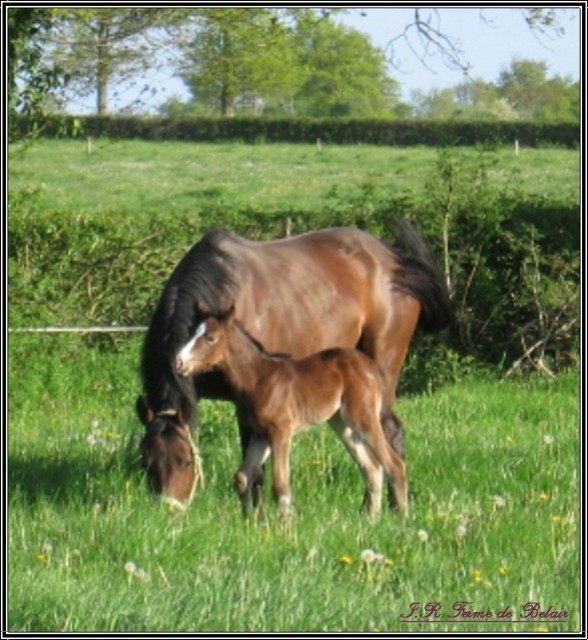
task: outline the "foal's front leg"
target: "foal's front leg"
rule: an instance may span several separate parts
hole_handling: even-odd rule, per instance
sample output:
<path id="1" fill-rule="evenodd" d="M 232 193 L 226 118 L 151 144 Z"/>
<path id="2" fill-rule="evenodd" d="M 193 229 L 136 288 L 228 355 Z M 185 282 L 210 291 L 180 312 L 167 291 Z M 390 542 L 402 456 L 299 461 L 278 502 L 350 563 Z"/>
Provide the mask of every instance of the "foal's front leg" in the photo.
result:
<path id="1" fill-rule="evenodd" d="M 270 438 L 273 461 L 273 487 L 274 495 L 278 503 L 279 511 L 280 515 L 286 520 L 291 514 L 292 498 L 290 484 L 290 466 L 289 461 L 292 435 L 290 429 L 273 425 L 268 430 L 268 434 Z"/>

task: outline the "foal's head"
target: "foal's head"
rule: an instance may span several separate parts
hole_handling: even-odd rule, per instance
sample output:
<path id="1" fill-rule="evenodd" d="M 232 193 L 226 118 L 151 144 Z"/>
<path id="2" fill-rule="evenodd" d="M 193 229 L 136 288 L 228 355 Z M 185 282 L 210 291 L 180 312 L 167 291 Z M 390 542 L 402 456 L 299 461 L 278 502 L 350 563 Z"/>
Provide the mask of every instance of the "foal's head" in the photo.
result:
<path id="1" fill-rule="evenodd" d="M 183 376 L 196 375 L 210 370 L 222 364 L 227 347 L 227 336 L 233 316 L 227 316 L 222 318 L 209 317 L 200 323 L 196 329 L 192 338 L 179 351 L 176 358 L 176 372 Z"/>

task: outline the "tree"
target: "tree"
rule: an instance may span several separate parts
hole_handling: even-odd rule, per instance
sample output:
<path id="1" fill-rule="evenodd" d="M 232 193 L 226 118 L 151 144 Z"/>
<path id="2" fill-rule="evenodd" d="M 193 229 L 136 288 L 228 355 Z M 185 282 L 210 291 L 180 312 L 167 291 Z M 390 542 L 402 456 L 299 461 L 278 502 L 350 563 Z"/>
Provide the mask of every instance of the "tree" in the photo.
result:
<path id="1" fill-rule="evenodd" d="M 206 103 L 226 117 L 235 114 L 238 99 L 254 101 L 259 97 L 284 99 L 293 96 L 300 84 L 301 76 L 297 64 L 290 30 L 280 22 L 274 10 L 250 8 L 242 9 L 233 8 L 229 9 L 210 9 L 201 12 L 197 20 L 197 27 L 191 39 L 182 46 L 185 56 L 182 74 L 196 101 Z"/>
<path id="2" fill-rule="evenodd" d="M 107 114 L 110 109 L 109 97 L 112 86 L 115 82 L 128 82 L 130 78 L 145 72 L 154 66 L 154 47 L 160 45 L 165 32 L 160 29 L 158 42 L 149 39 L 149 31 L 152 35 L 158 27 L 164 27 L 178 18 L 174 10 L 167 9 L 91 8 L 87 9 L 57 9 L 54 26 L 45 43 L 49 52 L 69 78 L 68 89 L 80 96 L 96 95 L 96 109 L 98 114 Z"/>
<path id="3" fill-rule="evenodd" d="M 558 76 L 548 79 L 546 62 L 522 59 L 512 61 L 510 68 L 501 73 L 497 85 L 499 95 L 507 101 L 522 117 L 541 120 L 552 119 L 570 119 L 579 114 L 579 88 L 577 84 Z"/>
<path id="4" fill-rule="evenodd" d="M 357 31 L 337 24 L 332 21 L 309 14 L 297 22 L 296 39 L 301 67 L 306 69 L 307 77 L 296 98 L 298 111 L 310 116 L 342 116 L 367 117 L 390 113 L 393 106 L 398 103 L 399 84 L 387 75 L 385 53 L 371 44 L 368 37 Z"/>
<path id="5" fill-rule="evenodd" d="M 503 70 L 496 83 L 488 83 L 481 80 L 466 81 L 451 88 L 431 91 L 427 94 L 415 91 L 412 98 L 417 116 L 426 118 L 482 120 L 486 119 L 503 120 L 523 119 L 544 121 L 549 120 L 570 121 L 579 119 L 579 85 L 559 76 L 548 78 L 546 62 L 527 60 L 514 60 L 509 69 Z"/>
<path id="6" fill-rule="evenodd" d="M 53 64 L 45 62 L 39 40 L 40 35 L 50 30 L 53 22 L 53 11 L 49 9 L 27 8 L 10 8 L 7 12 L 7 55 L 6 59 L 8 111 L 10 117 L 9 126 L 12 130 L 13 117 L 19 112 L 28 115 L 34 130 L 38 126 L 43 116 L 43 104 L 47 92 L 62 81 L 59 71 Z"/>

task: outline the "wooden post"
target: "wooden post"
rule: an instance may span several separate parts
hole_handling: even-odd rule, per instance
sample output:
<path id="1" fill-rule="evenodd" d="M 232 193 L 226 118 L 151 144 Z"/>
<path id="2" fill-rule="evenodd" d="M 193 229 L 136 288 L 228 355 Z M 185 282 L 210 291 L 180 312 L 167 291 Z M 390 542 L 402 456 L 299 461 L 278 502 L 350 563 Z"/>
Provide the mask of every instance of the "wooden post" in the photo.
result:
<path id="1" fill-rule="evenodd" d="M 519 156 L 519 150 L 520 152 L 519 144 L 519 140 L 517 139 L 515 139 L 515 155 L 518 156 Z"/>
<path id="2" fill-rule="evenodd" d="M 291 236 L 292 228 L 292 220 L 289 216 L 285 219 L 284 224 L 284 237 L 289 237 Z"/>
<path id="3" fill-rule="evenodd" d="M 86 139 L 86 147 L 87 155 L 90 155 L 92 152 L 92 139 L 89 135 Z"/>

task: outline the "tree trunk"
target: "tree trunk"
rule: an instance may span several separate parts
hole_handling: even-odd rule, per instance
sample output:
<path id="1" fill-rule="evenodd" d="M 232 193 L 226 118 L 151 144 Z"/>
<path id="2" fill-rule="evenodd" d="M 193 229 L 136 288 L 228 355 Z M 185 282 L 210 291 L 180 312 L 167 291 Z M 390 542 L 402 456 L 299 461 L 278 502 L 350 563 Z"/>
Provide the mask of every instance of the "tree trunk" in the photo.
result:
<path id="1" fill-rule="evenodd" d="M 110 73 L 109 30 L 109 26 L 107 22 L 100 20 L 98 28 L 97 59 L 97 77 L 96 81 L 97 99 L 97 114 L 106 116 L 109 112 L 109 97 L 108 88 Z"/>

